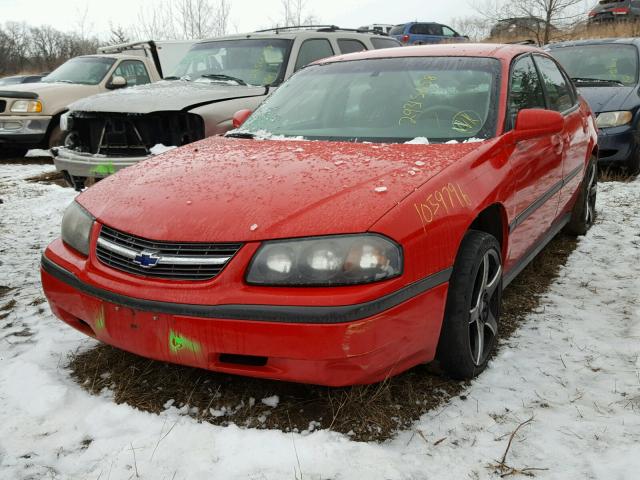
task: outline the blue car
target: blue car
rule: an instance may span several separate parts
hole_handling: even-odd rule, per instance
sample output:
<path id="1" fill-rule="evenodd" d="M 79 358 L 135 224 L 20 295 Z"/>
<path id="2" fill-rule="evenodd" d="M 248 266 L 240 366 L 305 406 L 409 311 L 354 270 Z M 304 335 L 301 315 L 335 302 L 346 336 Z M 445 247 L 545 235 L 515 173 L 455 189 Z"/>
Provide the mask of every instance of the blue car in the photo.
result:
<path id="1" fill-rule="evenodd" d="M 448 26 L 442 24 L 431 22 L 410 22 L 405 24 L 395 25 L 389 32 L 389 36 L 393 37 L 400 41 L 405 45 L 415 45 L 432 44 L 448 42 L 454 43 L 467 42 L 470 38 L 461 35 Z"/>
<path id="2" fill-rule="evenodd" d="M 640 112 L 639 73 L 640 39 L 634 38 L 618 38 L 614 39 L 597 39 L 563 42 L 549 45 L 545 48 L 564 66 L 581 94 L 590 105 L 597 118 L 599 159 L 600 165 L 618 165 L 626 168 L 628 172 L 634 175 L 640 173 Z"/>

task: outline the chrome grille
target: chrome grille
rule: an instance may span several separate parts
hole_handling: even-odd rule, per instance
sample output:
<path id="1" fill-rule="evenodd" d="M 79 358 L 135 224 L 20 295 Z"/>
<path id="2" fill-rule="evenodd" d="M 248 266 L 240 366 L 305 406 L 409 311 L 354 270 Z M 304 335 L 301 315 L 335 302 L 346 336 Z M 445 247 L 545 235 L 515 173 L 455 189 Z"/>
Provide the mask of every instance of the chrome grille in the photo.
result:
<path id="1" fill-rule="evenodd" d="M 206 280 L 215 277 L 226 265 L 241 247 L 242 243 L 214 243 L 160 242 L 145 239 L 121 232 L 103 225 L 100 232 L 96 249 L 97 258 L 104 264 L 118 270 L 146 277 L 181 280 Z"/>
<path id="2" fill-rule="evenodd" d="M 0 100 L 0 113 L 4 112 L 4 111 L 6 107 L 6 101 L 2 100 Z"/>

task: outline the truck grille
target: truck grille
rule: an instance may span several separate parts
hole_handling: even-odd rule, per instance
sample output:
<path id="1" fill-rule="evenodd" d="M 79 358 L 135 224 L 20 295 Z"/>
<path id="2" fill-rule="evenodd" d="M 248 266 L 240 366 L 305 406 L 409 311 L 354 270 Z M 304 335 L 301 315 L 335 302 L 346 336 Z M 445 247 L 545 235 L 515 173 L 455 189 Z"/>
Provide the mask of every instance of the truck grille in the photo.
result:
<path id="1" fill-rule="evenodd" d="M 204 123 L 202 117 L 188 112 L 171 112 L 157 112 L 143 115 L 108 113 L 74 112 L 71 118 L 71 126 L 74 142 L 72 148 L 80 152 L 110 156 L 127 157 L 149 156 L 151 147 L 157 144 L 162 144 L 168 146 L 181 146 L 205 138 Z"/>
<path id="2" fill-rule="evenodd" d="M 204 243 L 166 242 L 152 241 L 121 232 L 103 225 L 100 232 L 96 249 L 97 258 L 104 264 L 118 270 L 142 276 L 166 279 L 195 281 L 207 280 L 215 277 L 226 265 L 242 246 L 242 243 Z"/>
<path id="3" fill-rule="evenodd" d="M 0 100 L 0 113 L 4 112 L 4 111 L 6 107 L 6 101 L 2 100 Z"/>

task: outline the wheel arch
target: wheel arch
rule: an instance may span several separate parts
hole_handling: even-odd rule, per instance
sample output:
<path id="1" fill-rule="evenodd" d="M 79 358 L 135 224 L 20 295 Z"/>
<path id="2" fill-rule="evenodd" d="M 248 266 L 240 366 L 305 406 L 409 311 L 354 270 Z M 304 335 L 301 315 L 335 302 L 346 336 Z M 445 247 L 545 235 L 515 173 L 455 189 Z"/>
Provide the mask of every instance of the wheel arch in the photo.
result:
<path id="1" fill-rule="evenodd" d="M 48 125 L 47 130 L 43 143 L 46 146 L 48 146 L 50 136 L 54 128 L 59 125 L 61 116 L 69 110 L 65 108 L 57 112 L 53 115 L 51 120 Z"/>
<path id="2" fill-rule="evenodd" d="M 506 257 L 508 246 L 508 226 L 509 224 L 506 209 L 501 203 L 493 203 L 478 213 L 474 220 L 472 221 L 467 230 L 478 230 L 489 234 L 495 237 L 500 244 L 503 261 Z"/>

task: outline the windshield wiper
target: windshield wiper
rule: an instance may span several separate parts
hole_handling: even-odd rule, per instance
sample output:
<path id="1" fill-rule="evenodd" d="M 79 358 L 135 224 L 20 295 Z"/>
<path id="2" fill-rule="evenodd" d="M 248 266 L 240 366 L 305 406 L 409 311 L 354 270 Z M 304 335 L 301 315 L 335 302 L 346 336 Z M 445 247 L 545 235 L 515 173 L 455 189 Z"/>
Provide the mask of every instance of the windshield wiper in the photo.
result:
<path id="1" fill-rule="evenodd" d="M 257 136 L 255 134 L 248 132 L 231 132 L 226 134 L 225 133 L 225 137 L 235 138 L 246 139 L 253 139 Z"/>
<path id="2" fill-rule="evenodd" d="M 180 77 L 174 76 L 166 76 L 168 77 L 164 77 L 163 80 L 180 80 Z"/>
<path id="3" fill-rule="evenodd" d="M 588 83 L 595 84 L 608 85 L 625 86 L 622 82 L 616 80 L 608 79 L 587 78 L 583 77 L 572 77 L 572 80 L 577 83 Z"/>
<path id="4" fill-rule="evenodd" d="M 70 80 L 60 79 L 56 79 L 58 80 L 53 80 L 53 83 L 62 83 L 75 84 L 76 82 Z M 46 82 L 49 83 L 49 82 L 50 81 Z"/>
<path id="5" fill-rule="evenodd" d="M 237 83 L 238 85 L 245 86 L 247 85 L 245 81 L 239 78 L 223 74 L 204 74 L 200 77 L 214 80 L 227 81 L 233 81 Z"/>

